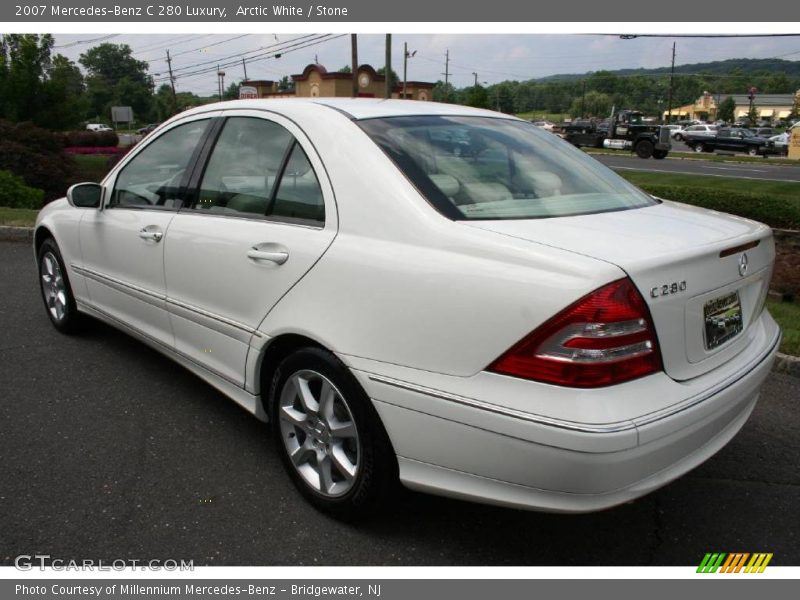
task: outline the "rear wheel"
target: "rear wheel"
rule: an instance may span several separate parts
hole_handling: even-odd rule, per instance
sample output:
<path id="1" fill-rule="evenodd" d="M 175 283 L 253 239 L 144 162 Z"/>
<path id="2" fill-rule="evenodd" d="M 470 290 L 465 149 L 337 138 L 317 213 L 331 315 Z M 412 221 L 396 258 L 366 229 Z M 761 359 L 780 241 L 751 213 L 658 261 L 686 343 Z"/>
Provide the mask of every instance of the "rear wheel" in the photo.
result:
<path id="1" fill-rule="evenodd" d="M 38 252 L 39 276 L 40 288 L 45 307 L 52 324 L 60 331 L 64 333 L 74 333 L 78 331 L 82 324 L 81 316 L 78 312 L 68 277 L 67 271 L 56 243 L 52 238 L 48 238 L 42 244 Z"/>
<path id="2" fill-rule="evenodd" d="M 668 155 L 668 151 L 664 150 L 654 150 L 653 153 L 653 158 L 656 159 L 663 159 Z"/>
<path id="3" fill-rule="evenodd" d="M 395 458 L 388 437 L 370 400 L 349 370 L 333 354 L 318 348 L 304 348 L 290 355 L 279 365 L 271 385 L 271 416 L 276 445 L 287 470 L 297 488 L 316 507 L 340 518 L 352 519 L 369 511 L 396 481 L 397 473 Z"/>
<path id="4" fill-rule="evenodd" d="M 654 149 L 654 144 L 648 140 L 642 140 L 636 144 L 635 149 L 636 155 L 643 159 L 649 158 L 653 155 Z"/>
<path id="5" fill-rule="evenodd" d="M 756 147 L 750 147 L 748 150 L 748 154 L 749 156 L 754 157 L 758 156 L 758 148 Z"/>
<path id="6" fill-rule="evenodd" d="M 693 148 L 694 152 L 699 153 L 701 153 L 705 151 L 705 149 L 704 144 L 700 143 L 696 143 Z"/>

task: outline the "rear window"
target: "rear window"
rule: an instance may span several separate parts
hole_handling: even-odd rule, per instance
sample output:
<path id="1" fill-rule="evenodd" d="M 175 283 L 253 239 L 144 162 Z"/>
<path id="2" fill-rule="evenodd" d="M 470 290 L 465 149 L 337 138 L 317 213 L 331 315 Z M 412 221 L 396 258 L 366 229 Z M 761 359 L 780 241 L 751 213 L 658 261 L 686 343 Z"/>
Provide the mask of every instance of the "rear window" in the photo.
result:
<path id="1" fill-rule="evenodd" d="M 584 153 L 528 122 L 487 117 L 413 116 L 361 120 L 357 123 L 375 141 L 434 207 L 447 217 L 456 220 L 532 219 L 597 213 L 645 207 L 657 202 Z"/>

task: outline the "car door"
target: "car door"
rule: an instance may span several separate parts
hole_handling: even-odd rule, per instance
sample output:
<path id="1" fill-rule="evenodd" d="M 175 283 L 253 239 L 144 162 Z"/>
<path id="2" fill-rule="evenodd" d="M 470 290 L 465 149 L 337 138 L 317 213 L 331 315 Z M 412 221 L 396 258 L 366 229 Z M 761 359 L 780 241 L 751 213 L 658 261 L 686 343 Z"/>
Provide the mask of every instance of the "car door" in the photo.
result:
<path id="1" fill-rule="evenodd" d="M 90 302 L 96 309 L 171 348 L 174 341 L 165 302 L 166 290 L 163 265 L 164 247 L 170 224 L 184 200 L 193 161 L 209 128 L 211 120 L 208 115 L 176 124 L 140 148 L 105 180 L 101 210 L 91 212 L 82 219 L 80 229 L 82 260 L 80 271 L 86 276 Z"/>
<path id="2" fill-rule="evenodd" d="M 337 220 L 334 198 L 321 161 L 307 137 L 293 122 L 263 110 L 226 112 L 224 121 L 207 145 L 204 167 L 196 169 L 192 185 L 193 202 L 174 216 L 165 248 L 167 303 L 175 336 L 176 349 L 236 385 L 245 386 L 245 367 L 252 338 L 260 338 L 257 328 L 271 308 L 319 259 L 336 236 Z"/>

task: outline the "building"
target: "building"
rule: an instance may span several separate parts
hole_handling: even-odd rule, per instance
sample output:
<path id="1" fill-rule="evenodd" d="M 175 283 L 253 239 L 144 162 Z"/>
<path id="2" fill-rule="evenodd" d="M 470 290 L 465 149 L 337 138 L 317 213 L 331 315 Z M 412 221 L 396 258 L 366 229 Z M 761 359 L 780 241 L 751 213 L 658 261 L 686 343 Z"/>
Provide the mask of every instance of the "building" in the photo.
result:
<path id="1" fill-rule="evenodd" d="M 269 98 L 274 97 L 352 97 L 352 74 L 345 72 L 329 72 L 320 64 L 310 64 L 299 74 L 291 75 L 294 85 L 292 90 L 279 91 L 277 82 L 266 80 L 248 80 L 242 82 L 240 90 L 241 97 Z M 385 77 L 377 73 L 372 66 L 365 64 L 359 67 L 357 77 L 359 89 L 358 97 L 384 97 Z M 427 101 L 432 100 L 433 82 L 406 81 L 406 99 Z M 402 82 L 392 89 L 391 98 L 403 98 L 403 87 Z"/>
<path id="2" fill-rule="evenodd" d="M 672 120 L 690 120 L 713 121 L 717 119 L 718 106 L 728 98 L 732 97 L 735 103 L 734 118 L 746 117 L 750 109 L 750 99 L 748 94 L 713 94 L 705 93 L 692 104 L 673 108 L 671 112 Z M 792 94 L 756 94 L 753 103 L 759 118 L 767 121 L 784 120 L 788 119 L 796 102 L 800 104 L 800 90 Z M 663 111 L 664 120 L 668 118 L 669 111 Z"/>

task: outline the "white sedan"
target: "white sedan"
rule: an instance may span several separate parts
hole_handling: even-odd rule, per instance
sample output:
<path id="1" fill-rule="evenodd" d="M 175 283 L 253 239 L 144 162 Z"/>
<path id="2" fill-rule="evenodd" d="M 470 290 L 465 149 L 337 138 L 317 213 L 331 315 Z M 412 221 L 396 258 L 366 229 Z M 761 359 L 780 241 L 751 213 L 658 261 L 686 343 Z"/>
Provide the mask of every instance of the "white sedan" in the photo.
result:
<path id="1" fill-rule="evenodd" d="M 772 230 L 756 222 L 656 199 L 640 191 L 592 158 L 527 122 L 494 112 L 428 102 L 324 99 L 245 101 L 198 107 L 167 121 L 130 152 L 100 183 L 78 184 L 40 212 L 35 229 L 35 249 L 46 313 L 59 331 L 76 332 L 87 314 L 112 324 L 166 354 L 271 425 L 276 446 L 299 490 L 315 505 L 343 517 L 363 514 L 399 481 L 413 489 L 513 507 L 566 512 L 594 511 L 630 501 L 679 477 L 716 453 L 740 430 L 750 414 L 778 347 L 780 331 L 764 307 L 774 260 Z"/>

